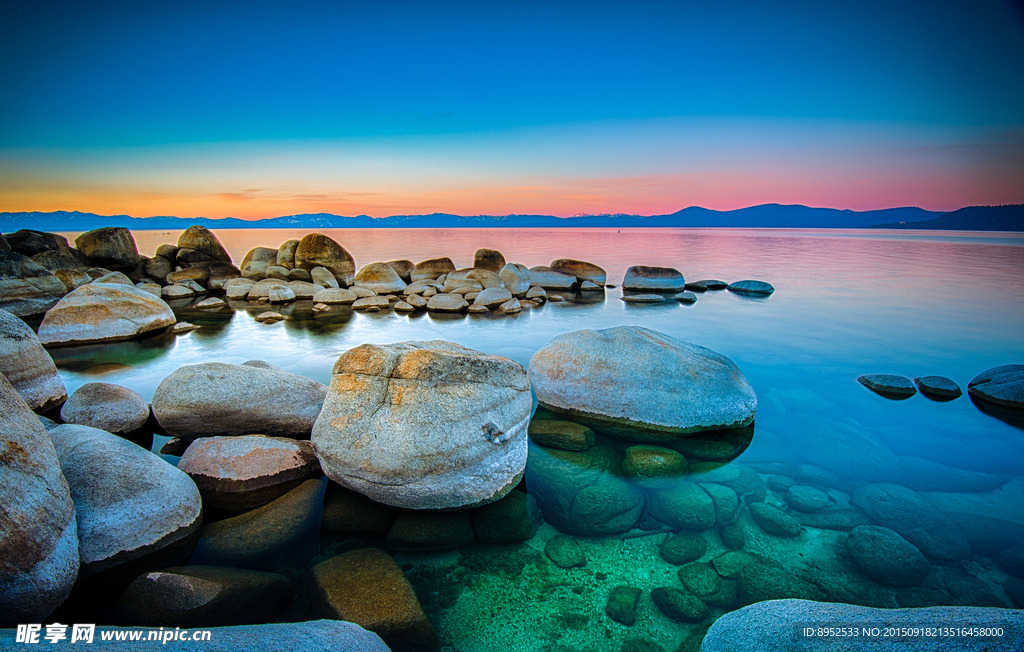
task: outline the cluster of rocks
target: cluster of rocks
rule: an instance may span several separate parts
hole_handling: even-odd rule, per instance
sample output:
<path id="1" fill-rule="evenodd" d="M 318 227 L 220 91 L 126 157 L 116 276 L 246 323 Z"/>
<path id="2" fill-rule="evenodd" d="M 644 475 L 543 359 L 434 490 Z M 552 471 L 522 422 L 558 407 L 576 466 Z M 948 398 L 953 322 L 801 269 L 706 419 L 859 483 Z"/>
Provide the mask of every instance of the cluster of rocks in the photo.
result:
<path id="1" fill-rule="evenodd" d="M 718 280 L 709 279 L 690 282 L 686 282 L 682 273 L 674 268 L 650 266 L 632 266 L 627 269 L 622 285 L 625 292 L 621 298 L 626 303 L 642 305 L 662 303 L 670 298 L 682 303 L 690 304 L 697 301 L 697 294 L 709 291 L 728 290 L 740 295 L 754 297 L 767 297 L 775 291 L 771 284 L 762 281 L 750 280 L 737 281 L 731 284 Z"/>

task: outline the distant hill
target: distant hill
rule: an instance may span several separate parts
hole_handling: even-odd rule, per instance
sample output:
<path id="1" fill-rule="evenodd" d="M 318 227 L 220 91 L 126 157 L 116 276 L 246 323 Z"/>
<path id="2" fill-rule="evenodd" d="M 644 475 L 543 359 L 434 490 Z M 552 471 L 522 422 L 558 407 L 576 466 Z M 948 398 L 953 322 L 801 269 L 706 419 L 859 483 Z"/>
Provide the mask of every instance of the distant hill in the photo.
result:
<path id="1" fill-rule="evenodd" d="M 943 214 L 931 219 L 921 221 L 878 224 L 877 228 L 910 229 L 960 230 L 1009 231 L 1024 231 L 1024 203 L 998 206 L 972 206 Z"/>
<path id="2" fill-rule="evenodd" d="M 181 230 L 197 223 L 212 229 L 263 228 L 318 229 L 341 228 L 447 228 L 662 227 L 811 228 L 904 228 L 978 230 L 1022 230 L 1022 205 L 965 208 L 949 213 L 934 212 L 914 207 L 906 207 L 868 211 L 858 211 L 808 207 L 800 205 L 766 204 L 728 211 L 719 211 L 693 206 L 667 215 L 582 215 L 564 218 L 547 215 L 463 216 L 439 213 L 424 215 L 402 215 L 379 218 L 367 216 L 340 216 L 326 213 L 293 215 L 250 221 L 233 218 L 183 218 L 164 216 L 140 218 L 124 215 L 106 216 L 75 211 L 0 213 L 0 232 L 9 232 L 24 228 L 46 231 L 86 231 L 105 226 L 122 226 L 135 230 Z"/>

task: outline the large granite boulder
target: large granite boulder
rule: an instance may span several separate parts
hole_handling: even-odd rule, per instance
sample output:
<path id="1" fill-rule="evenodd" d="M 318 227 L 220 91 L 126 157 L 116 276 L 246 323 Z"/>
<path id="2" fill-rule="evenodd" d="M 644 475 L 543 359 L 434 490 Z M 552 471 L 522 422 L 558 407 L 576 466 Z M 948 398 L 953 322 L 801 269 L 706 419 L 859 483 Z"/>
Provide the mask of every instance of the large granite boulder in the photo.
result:
<path id="1" fill-rule="evenodd" d="M 31 409 L 44 412 L 61 404 L 67 397 L 66 390 L 52 359 L 41 344 L 37 335 L 24 321 L 5 310 L 0 310 L 0 372 L 14 387 Z"/>
<path id="2" fill-rule="evenodd" d="M 513 299 L 512 293 L 507 289 L 503 287 L 493 287 L 482 290 L 476 297 L 473 303 L 490 309 L 496 308 L 504 303 Z"/>
<path id="3" fill-rule="evenodd" d="M 295 267 L 309 271 L 317 267 L 324 267 L 332 273 L 343 288 L 351 285 L 354 279 L 355 265 L 351 255 L 339 244 L 327 236 L 317 233 L 309 233 L 302 238 L 296 248 L 294 262 Z"/>
<path id="4" fill-rule="evenodd" d="M 398 293 L 402 292 L 407 285 L 393 268 L 386 263 L 379 262 L 369 264 L 361 268 L 355 276 L 353 285 L 369 289 L 379 294 Z"/>
<path id="5" fill-rule="evenodd" d="M 515 263 L 507 263 L 498 273 L 499 277 L 504 285 L 513 295 L 522 296 L 526 294 L 530 289 L 531 283 L 536 285 L 532 279 L 532 272 L 528 268 L 521 264 Z"/>
<path id="6" fill-rule="evenodd" d="M 231 263 L 231 258 L 218 239 L 207 227 L 199 225 L 193 225 L 184 231 L 179 238 L 177 244 L 179 250 L 186 249 L 192 250 L 204 255 L 211 262 L 217 261 Z"/>
<path id="7" fill-rule="evenodd" d="M 1024 364 L 1012 364 L 993 368 L 979 374 L 969 382 L 968 389 L 969 395 L 976 400 L 1015 410 L 1024 410 Z"/>
<path id="8" fill-rule="evenodd" d="M 155 391 L 152 402 L 154 416 L 169 435 L 187 439 L 210 436 L 259 434 L 298 438 L 308 438 L 327 394 L 327 387 L 315 380 L 278 370 L 214 362 L 182 366 L 162 381 Z"/>
<path id="9" fill-rule="evenodd" d="M 280 608 L 284 607 L 290 596 L 291 580 L 279 574 L 221 566 L 194 566 L 166 567 L 156 572 L 144 573 L 131 582 L 118 601 L 118 613 L 124 621 L 140 625 L 191 628 L 252 624 L 272 619 Z"/>
<path id="10" fill-rule="evenodd" d="M 87 257 L 94 266 L 103 267 L 116 271 L 132 271 L 142 260 L 133 237 L 128 229 L 123 227 L 104 227 L 78 235 L 75 241 L 76 248 Z"/>
<path id="11" fill-rule="evenodd" d="M 444 274 L 455 271 L 456 267 L 450 258 L 446 257 L 429 259 L 415 264 L 410 274 L 411 281 L 415 282 L 419 280 L 433 280 Z"/>
<path id="12" fill-rule="evenodd" d="M 139 393 L 127 387 L 106 383 L 93 382 L 80 386 L 64 404 L 61 409 L 61 418 L 65 423 L 88 426 L 119 435 L 126 435 L 140 429 L 148 420 L 150 413 L 149 405 Z"/>
<path id="13" fill-rule="evenodd" d="M 22 229 L 15 232 L 7 234 L 6 239 L 9 249 L 30 257 L 49 251 L 57 252 L 75 258 L 66 238 L 58 234 L 26 229 Z"/>
<path id="14" fill-rule="evenodd" d="M 444 293 L 431 296 L 426 304 L 426 310 L 434 312 L 458 313 L 465 311 L 469 305 L 465 299 L 464 295 L 455 293 Z"/>
<path id="15" fill-rule="evenodd" d="M 493 249 L 482 248 L 475 251 L 473 268 L 485 269 L 497 273 L 506 265 L 505 258 L 501 252 Z"/>
<path id="16" fill-rule="evenodd" d="M 552 410 L 598 426 L 609 434 L 636 441 L 674 441 L 684 433 L 744 427 L 753 421 L 757 403 L 756 395 L 738 367 L 728 358 L 715 352 L 642 327 L 624 326 L 601 330 L 582 330 L 559 335 L 537 352 L 530 361 L 530 377 L 539 402 Z"/>
<path id="17" fill-rule="evenodd" d="M 177 321 L 172 310 L 164 301 L 144 290 L 131 286 L 107 283 L 94 283 L 80 287 L 69 293 L 47 312 L 38 330 L 40 341 L 45 345 L 51 346 L 132 339 L 149 333 L 166 329 Z"/>
<path id="18" fill-rule="evenodd" d="M 20 317 L 32 316 L 44 313 L 56 304 L 67 291 L 65 284 L 49 270 L 22 254 L 8 250 L 0 250 L 0 308 Z"/>
<path id="19" fill-rule="evenodd" d="M 581 284 L 585 281 L 590 281 L 598 286 L 603 287 L 607 279 L 607 274 L 605 270 L 595 264 L 584 261 L 563 258 L 554 260 L 550 265 L 551 269 L 574 277 L 576 280 L 576 284 Z"/>
<path id="20" fill-rule="evenodd" d="M 186 538 L 199 528 L 202 517 L 201 496 L 192 480 L 184 473 L 155 454 L 113 434 L 92 427 L 66 424 L 49 431 L 74 502 L 78 526 L 79 548 L 83 574 L 90 575 L 143 556 Z"/>
<path id="21" fill-rule="evenodd" d="M 954 561 L 967 557 L 970 551 L 968 539 L 958 526 L 919 493 L 901 485 L 885 483 L 860 485 L 853 493 L 853 502 L 862 509 L 877 523 L 896 532 L 930 558 L 942 561 Z"/>
<path id="22" fill-rule="evenodd" d="M 317 460 L 308 441 L 258 435 L 228 437 L 204 437 L 196 440 L 185 450 L 177 466 L 191 477 L 196 484 L 206 505 L 239 512 L 259 507 L 285 494 L 319 469 Z"/>
<path id="23" fill-rule="evenodd" d="M 374 548 L 363 548 L 339 555 L 318 564 L 312 570 L 313 593 L 317 602 L 314 606 L 327 617 L 353 622 L 377 634 L 393 649 L 411 652 L 431 652 L 437 649 L 437 637 L 432 625 L 425 615 L 415 593 L 398 564 L 384 551 Z"/>
<path id="24" fill-rule="evenodd" d="M 850 652 L 937 652 L 1012 652 L 1020 649 L 1021 633 L 1024 628 L 1024 611 L 998 608 L 946 606 L 904 609 L 881 609 L 845 604 L 793 599 L 763 601 L 725 614 L 711 625 L 700 647 L 700 652 L 820 652 L 827 650 Z M 999 638 L 966 636 L 945 637 L 922 635 L 922 629 L 928 627 L 1001 628 L 1005 635 Z M 875 627 L 893 634 L 883 638 L 864 631 Z M 831 628 L 830 637 L 821 628 Z M 854 630 L 863 635 L 853 637 Z"/>
<path id="25" fill-rule="evenodd" d="M 673 268 L 646 266 L 632 266 L 627 269 L 622 285 L 623 289 L 628 290 L 678 293 L 685 289 L 685 281 L 683 275 L 677 270 Z"/>
<path id="26" fill-rule="evenodd" d="M 337 620 L 318 620 L 303 622 L 237 626 L 210 628 L 210 638 L 199 645 L 194 640 L 163 640 L 159 638 L 146 640 L 152 628 L 103 627 L 104 631 L 114 632 L 110 640 L 104 640 L 98 635 L 85 648 L 95 652 L 117 652 L 126 649 L 125 637 L 140 636 L 129 645 L 134 652 L 193 652 L 200 647 L 205 652 L 267 652 L 269 640 L 273 642 L 273 648 L 293 652 L 322 652 L 327 649 L 333 652 L 392 652 L 376 634 L 367 631 L 355 624 Z M 0 649 L 13 649 L 16 629 L 0 630 Z"/>
<path id="27" fill-rule="evenodd" d="M 55 272 L 59 270 L 83 270 L 87 268 L 83 257 L 75 250 L 70 249 L 62 250 L 54 249 L 41 252 L 31 256 L 32 260 L 49 270 Z"/>
<path id="28" fill-rule="evenodd" d="M 549 289 L 571 289 L 576 282 L 576 277 L 551 268 L 547 266 L 536 266 L 529 268 L 531 285 Z"/>
<path id="29" fill-rule="evenodd" d="M 276 264 L 289 270 L 295 268 L 295 253 L 300 241 L 297 239 L 289 239 L 279 246 L 276 260 Z"/>
<path id="30" fill-rule="evenodd" d="M 276 264 L 279 250 L 266 247 L 255 247 L 244 256 L 240 266 L 240 270 L 241 274 L 244 278 L 256 280 L 264 278 L 268 267 Z"/>
<path id="31" fill-rule="evenodd" d="M 0 375 L 0 526 L 0 626 L 10 627 L 18 624 L 43 622 L 67 597 L 76 579 L 79 566 L 78 542 L 75 509 L 52 442 L 41 422 L 6 378 Z"/>
<path id="32" fill-rule="evenodd" d="M 384 504 L 413 509 L 449 509 L 486 503 L 502 497 L 518 482 L 526 463 L 528 426 L 532 402 L 526 370 L 513 361 L 497 356 L 484 354 L 450 342 L 432 341 L 359 346 L 342 355 L 334 365 L 329 394 L 313 429 L 312 442 L 325 473 L 335 481 Z"/>
<path id="33" fill-rule="evenodd" d="M 450 272 L 446 277 L 445 286 L 449 281 L 456 280 L 474 281 L 484 289 L 494 287 L 499 287 L 503 285 L 503 281 L 498 273 L 486 269 L 474 268 L 467 268 Z"/>

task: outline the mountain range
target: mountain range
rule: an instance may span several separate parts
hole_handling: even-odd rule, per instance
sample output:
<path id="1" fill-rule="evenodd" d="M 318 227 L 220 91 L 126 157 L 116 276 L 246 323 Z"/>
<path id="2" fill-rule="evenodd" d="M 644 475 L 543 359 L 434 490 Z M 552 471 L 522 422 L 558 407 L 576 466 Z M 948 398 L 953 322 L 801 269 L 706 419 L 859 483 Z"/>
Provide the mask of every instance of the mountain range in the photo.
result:
<path id="1" fill-rule="evenodd" d="M 293 215 L 255 220 L 231 218 L 185 218 L 162 216 L 141 218 L 124 215 L 106 216 L 75 211 L 37 212 L 0 212 L 0 233 L 26 228 L 44 231 L 85 231 L 106 226 L 121 226 L 136 230 L 156 229 L 179 230 L 198 223 L 212 229 L 294 228 L 311 229 L 346 228 L 515 228 L 602 227 L 606 228 L 661 227 L 816 228 L 867 228 L 1024 231 L 1024 204 L 967 207 L 951 212 L 936 212 L 913 207 L 860 211 L 808 207 L 801 205 L 764 204 L 730 211 L 719 211 L 693 206 L 670 214 L 645 216 L 620 214 L 610 215 L 579 215 L 565 218 L 547 215 L 464 216 L 440 213 L 421 215 L 401 215 L 378 218 L 367 216 L 340 216 L 326 213 Z"/>

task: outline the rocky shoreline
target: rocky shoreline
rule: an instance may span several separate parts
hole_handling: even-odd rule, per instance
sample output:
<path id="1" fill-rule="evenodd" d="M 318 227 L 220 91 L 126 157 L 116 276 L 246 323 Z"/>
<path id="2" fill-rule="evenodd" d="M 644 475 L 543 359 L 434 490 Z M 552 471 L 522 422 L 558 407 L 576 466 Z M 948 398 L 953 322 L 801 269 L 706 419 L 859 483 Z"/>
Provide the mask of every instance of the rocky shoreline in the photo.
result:
<path id="1" fill-rule="evenodd" d="M 603 626 L 629 630 L 641 610 L 689 633 L 683 640 L 628 649 L 698 649 L 705 630 L 726 612 L 788 598 L 892 608 L 953 603 L 964 598 L 994 608 L 1024 607 L 1024 523 L 1020 479 L 964 474 L 962 493 L 881 482 L 857 484 L 813 457 L 817 441 L 807 441 L 808 463 L 799 466 L 735 463 L 753 439 L 758 397 L 735 362 L 713 351 L 637 326 L 566 332 L 535 353 L 528 366 L 444 341 L 363 344 L 338 357 L 328 386 L 256 359 L 240 365 L 211 361 L 179 368 L 162 380 L 150 403 L 129 387 L 89 382 L 69 396 L 46 348 L 144 337 L 175 328 L 174 302 L 217 311 L 233 300 L 269 307 L 307 299 L 326 312 L 337 308 L 512 315 L 566 293 L 604 292 L 606 271 L 589 262 L 557 258 L 550 266 L 527 268 L 492 250 L 477 250 L 473 268 L 458 270 L 449 258 L 372 263 L 358 269 L 342 246 L 320 234 L 249 252 L 237 268 L 209 230 L 195 226 L 144 259 L 125 228 L 82 233 L 72 248 L 58 235 L 22 231 L 7 235 L 0 259 L 0 490 L 3 494 L 1 627 L 58 620 L 123 626 L 224 627 L 225 640 L 261 634 L 333 636 L 339 649 L 436 650 L 440 646 L 436 554 L 461 549 L 471 558 L 510 545 L 556 587 L 575 583 L 595 597 Z M 639 302 L 690 301 L 701 292 L 722 290 L 763 298 L 775 289 L 761 281 L 687 283 L 676 269 L 636 266 L 627 271 L 623 298 Z M 627 538 L 654 550 L 661 579 L 655 587 L 613 583 L 602 563 Z M 1024 366 L 1010 365 L 983 372 L 968 387 L 973 399 L 1013 412 L 1023 409 Z M 849 445 L 861 463 L 884 463 L 883 446 L 869 437 L 821 428 L 826 445 Z M 884 395 L 915 387 L 890 376 L 861 381 Z M 806 567 L 789 563 L 800 548 L 820 556 Z M 162 450 L 175 464 L 150 451 L 154 434 L 171 438 Z M 992 571 L 990 583 L 969 576 L 968 562 Z M 706 651 L 753 648 L 725 647 L 717 633 L 706 642 Z M 942 381 L 918 379 L 921 388 L 944 388 Z M 824 566 L 832 579 L 823 582 L 813 571 Z M 43 315 L 36 331 L 23 321 Z M 355 624 L 331 631 L 336 620 Z"/>

